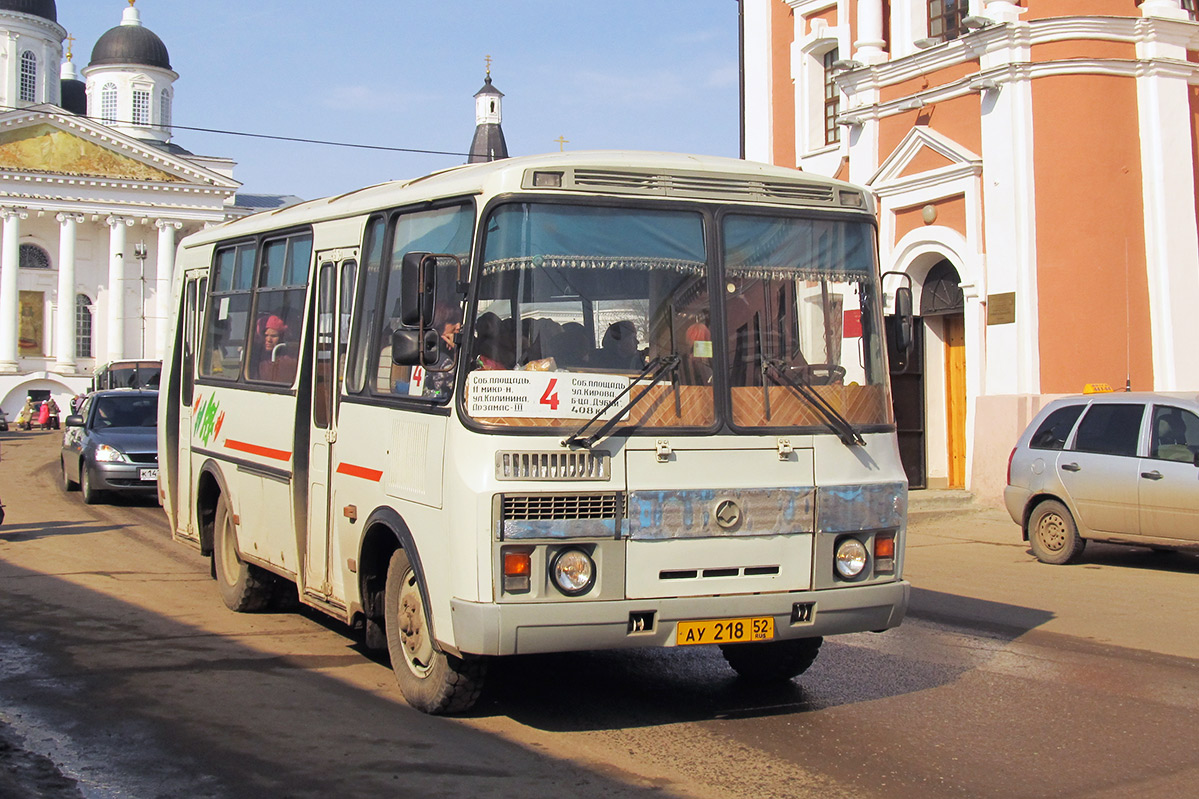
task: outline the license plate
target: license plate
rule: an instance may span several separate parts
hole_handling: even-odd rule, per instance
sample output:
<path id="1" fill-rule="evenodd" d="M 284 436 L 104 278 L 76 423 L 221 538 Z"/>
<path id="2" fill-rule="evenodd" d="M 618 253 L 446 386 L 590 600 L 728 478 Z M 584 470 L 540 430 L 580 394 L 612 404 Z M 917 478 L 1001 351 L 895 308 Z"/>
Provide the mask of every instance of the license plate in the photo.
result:
<path id="1" fill-rule="evenodd" d="M 769 640 L 774 637 L 774 617 L 748 617 L 735 619 L 688 621 L 682 621 L 677 623 L 677 645 L 685 645 L 731 643 Z"/>
<path id="2" fill-rule="evenodd" d="M 141 481 L 153 481 L 158 479 L 158 469 L 144 468 L 139 470 L 139 477 Z"/>

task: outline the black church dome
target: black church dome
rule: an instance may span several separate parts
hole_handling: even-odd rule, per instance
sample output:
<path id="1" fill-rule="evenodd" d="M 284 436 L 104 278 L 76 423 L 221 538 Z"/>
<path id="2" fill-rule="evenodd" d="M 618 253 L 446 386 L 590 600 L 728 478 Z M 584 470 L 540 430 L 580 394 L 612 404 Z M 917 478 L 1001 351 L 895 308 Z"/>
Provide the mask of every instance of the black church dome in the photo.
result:
<path id="1" fill-rule="evenodd" d="M 61 101 L 60 106 L 66 111 L 79 116 L 87 116 L 86 84 L 82 81 L 75 79 L 66 79 L 61 81 Z"/>
<path id="2" fill-rule="evenodd" d="M 159 37 L 148 29 L 139 25 L 120 25 L 111 29 L 100 37 L 93 49 L 89 66 L 125 64 L 134 64 L 171 70 L 167 48 Z"/>
<path id="3" fill-rule="evenodd" d="M 9 11 L 23 13 L 44 18 L 57 23 L 57 16 L 55 0 L 0 0 L 0 11 Z"/>

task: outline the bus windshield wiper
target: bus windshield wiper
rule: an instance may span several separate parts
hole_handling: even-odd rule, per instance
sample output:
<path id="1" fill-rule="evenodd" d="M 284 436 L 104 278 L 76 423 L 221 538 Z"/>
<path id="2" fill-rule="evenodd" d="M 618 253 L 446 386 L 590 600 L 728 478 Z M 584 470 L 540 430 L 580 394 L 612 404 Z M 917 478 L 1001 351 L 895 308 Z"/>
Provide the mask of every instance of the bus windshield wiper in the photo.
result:
<path id="1" fill-rule="evenodd" d="M 791 377 L 787 365 L 776 359 L 763 360 L 762 370 L 764 377 L 768 375 L 778 384 L 787 387 L 809 403 L 823 418 L 827 426 L 835 432 L 843 443 L 848 446 L 854 445 L 865 446 L 865 441 L 845 416 L 838 411 L 805 380 L 798 381 Z"/>
<path id="2" fill-rule="evenodd" d="M 636 405 L 645 395 L 669 373 L 674 373 L 681 360 L 679 355 L 673 354 L 653 358 L 624 390 L 610 400 L 574 432 L 562 441 L 563 446 L 579 446 L 589 449 L 619 423 L 620 418 L 632 407 Z M 642 380 L 652 373 L 649 383 L 642 387 L 635 397 L 624 403 L 612 417 L 593 434 L 583 437 L 583 433 L 626 395 Z"/>

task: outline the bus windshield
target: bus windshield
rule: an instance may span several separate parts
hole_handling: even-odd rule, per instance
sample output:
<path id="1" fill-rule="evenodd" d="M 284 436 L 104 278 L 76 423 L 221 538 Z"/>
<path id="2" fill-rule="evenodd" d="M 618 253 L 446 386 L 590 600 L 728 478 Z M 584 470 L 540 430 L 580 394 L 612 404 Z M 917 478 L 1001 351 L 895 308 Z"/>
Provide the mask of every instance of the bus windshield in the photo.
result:
<path id="1" fill-rule="evenodd" d="M 476 307 L 467 354 L 466 411 L 485 424 L 531 427 L 576 427 L 584 419 L 607 420 L 629 427 L 711 429 L 717 424 L 716 396 L 728 396 L 732 425 L 743 428 L 829 428 L 830 407 L 837 427 L 886 424 L 890 421 L 873 230 L 869 222 L 739 213 L 718 216 L 722 245 L 717 255 L 707 247 L 703 213 L 696 211 L 510 202 L 497 208 L 487 220 Z M 719 268 L 720 301 L 715 308 L 709 295 L 709 273 Z"/>
<path id="2" fill-rule="evenodd" d="M 726 352 L 733 421 L 736 426 L 779 427 L 820 425 L 826 416 L 816 406 L 825 405 L 852 424 L 881 424 L 891 421 L 887 385 L 872 226 L 864 222 L 804 218 L 731 214 L 723 218 L 724 311 L 727 329 Z"/>
<path id="3" fill-rule="evenodd" d="M 696 212 L 514 202 L 500 207 L 487 220 L 476 312 L 468 356 L 467 409 L 472 416 L 490 423 L 557 427 L 574 425 L 598 412 L 657 360 L 680 355 L 680 367 L 631 410 L 627 422 L 654 426 L 709 427 L 714 421 L 707 255 L 703 216 Z M 688 357 L 696 349 L 702 357 Z"/>

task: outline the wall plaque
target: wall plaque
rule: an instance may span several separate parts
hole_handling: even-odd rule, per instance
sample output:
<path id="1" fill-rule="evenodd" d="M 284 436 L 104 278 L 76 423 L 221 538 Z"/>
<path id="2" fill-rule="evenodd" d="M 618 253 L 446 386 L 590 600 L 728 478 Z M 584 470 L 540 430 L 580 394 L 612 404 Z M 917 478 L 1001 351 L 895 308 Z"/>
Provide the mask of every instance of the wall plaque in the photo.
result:
<path id="1" fill-rule="evenodd" d="M 987 325 L 993 325 L 1015 323 L 1015 292 L 992 294 L 987 296 Z"/>

